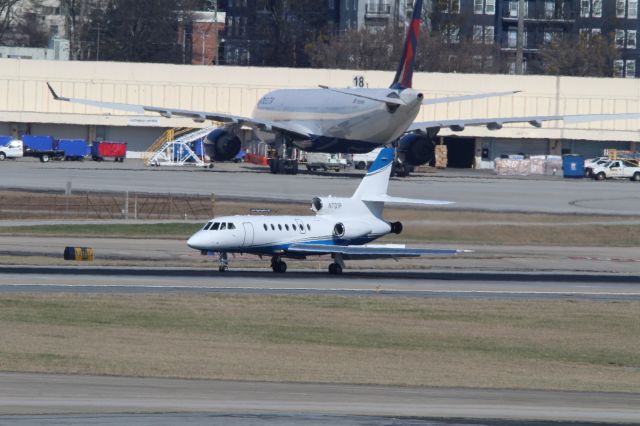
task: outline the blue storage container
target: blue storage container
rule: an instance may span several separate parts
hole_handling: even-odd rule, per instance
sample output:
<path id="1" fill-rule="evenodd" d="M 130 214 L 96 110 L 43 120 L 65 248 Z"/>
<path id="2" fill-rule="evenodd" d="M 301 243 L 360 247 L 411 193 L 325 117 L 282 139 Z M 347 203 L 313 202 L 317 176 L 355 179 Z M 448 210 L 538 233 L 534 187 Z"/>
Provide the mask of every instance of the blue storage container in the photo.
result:
<path id="1" fill-rule="evenodd" d="M 14 138 L 10 136 L 0 135 L 0 146 L 3 146 L 7 144 L 12 140 L 14 139 Z"/>
<path id="2" fill-rule="evenodd" d="M 563 155 L 563 174 L 565 178 L 584 178 L 584 158 L 578 155 Z"/>
<path id="3" fill-rule="evenodd" d="M 77 139 L 60 139 L 57 145 L 57 149 L 64 151 L 64 155 L 65 159 L 80 159 L 84 158 L 87 154 L 88 147 L 85 140 Z"/>
<path id="4" fill-rule="evenodd" d="M 23 135 L 22 140 L 25 147 L 37 151 L 50 151 L 54 149 L 54 142 L 52 137 L 44 135 Z"/>

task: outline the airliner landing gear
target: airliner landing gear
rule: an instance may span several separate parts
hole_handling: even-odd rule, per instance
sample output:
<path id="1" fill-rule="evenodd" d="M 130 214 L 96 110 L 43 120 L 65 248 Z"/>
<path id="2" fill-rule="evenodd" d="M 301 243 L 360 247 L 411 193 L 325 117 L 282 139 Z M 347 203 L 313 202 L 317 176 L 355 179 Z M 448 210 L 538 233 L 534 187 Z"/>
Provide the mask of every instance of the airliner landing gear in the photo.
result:
<path id="1" fill-rule="evenodd" d="M 228 260 L 227 253 L 225 252 L 220 252 L 219 255 L 219 272 L 226 272 L 228 269 Z"/>
<path id="2" fill-rule="evenodd" d="M 278 257 L 273 257 L 271 261 L 271 267 L 274 273 L 285 273 L 287 269 L 287 264 Z"/>
<path id="3" fill-rule="evenodd" d="M 334 263 L 330 264 L 329 268 L 328 269 L 329 273 L 333 275 L 338 275 L 342 274 L 343 269 L 345 266 L 342 254 L 338 253 L 332 255 L 333 259 L 334 259 Z"/>
<path id="4" fill-rule="evenodd" d="M 298 175 L 298 161 L 294 159 L 291 159 L 292 153 L 292 148 L 290 139 L 284 135 L 277 135 L 275 142 L 275 154 L 269 161 L 270 172 L 273 174 L 283 174 Z"/>
<path id="5" fill-rule="evenodd" d="M 330 263 L 328 270 L 330 274 L 334 275 L 338 275 L 342 274 L 342 267 L 340 264 L 336 263 L 332 263 L 331 265 Z"/>

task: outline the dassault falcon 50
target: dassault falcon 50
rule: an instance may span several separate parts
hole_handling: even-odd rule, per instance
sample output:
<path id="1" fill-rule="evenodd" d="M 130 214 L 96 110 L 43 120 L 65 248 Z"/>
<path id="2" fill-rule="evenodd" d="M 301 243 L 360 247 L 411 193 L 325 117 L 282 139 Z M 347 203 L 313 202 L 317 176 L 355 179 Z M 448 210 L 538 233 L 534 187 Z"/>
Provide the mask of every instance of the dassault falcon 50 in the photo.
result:
<path id="1" fill-rule="evenodd" d="M 291 148 L 296 147 L 308 152 L 347 153 L 365 153 L 379 147 L 392 144 L 397 148 L 397 166 L 402 176 L 404 169 L 430 162 L 434 156 L 436 134 L 444 127 L 461 132 L 467 126 L 485 126 L 491 130 L 497 130 L 507 123 L 527 122 L 536 127 L 541 127 L 543 121 L 563 120 L 567 122 L 577 122 L 639 118 L 640 114 L 561 115 L 445 120 L 414 123 L 422 105 L 463 101 L 498 96 L 512 95 L 518 91 L 486 93 L 426 100 L 423 93 L 412 88 L 412 82 L 423 0 L 416 0 L 401 59 L 394 78 L 389 88 L 332 88 L 324 86 L 314 89 L 298 89 L 276 90 L 268 93 L 259 100 L 250 118 L 227 114 L 131 104 L 115 103 L 59 96 L 48 83 L 53 99 L 97 107 L 123 110 L 141 114 L 152 112 L 168 117 L 176 116 L 191 118 L 199 123 L 209 119 L 226 125 L 211 132 L 205 140 L 205 151 L 213 161 L 223 161 L 233 159 L 242 147 L 238 134 L 242 126 L 251 127 L 262 140 L 276 147 L 277 157 L 270 162 L 271 173 L 297 173 L 297 161 L 290 160 Z"/>
<path id="2" fill-rule="evenodd" d="M 381 151 L 351 198 L 334 197 L 312 198 L 312 208 L 316 216 L 230 216 L 211 219 L 187 241 L 189 247 L 200 250 L 204 253 L 217 252 L 220 260 L 219 272 L 227 271 L 228 265 L 228 253 L 246 253 L 271 257 L 271 267 L 274 272 L 283 273 L 288 269 L 282 258 L 304 259 L 312 255 L 331 255 L 334 261 L 329 266 L 330 274 L 340 274 L 345 266 L 344 260 L 365 259 L 456 255 L 464 250 L 413 248 L 407 248 L 403 245 L 366 245 L 389 233 L 400 234 L 403 228 L 401 222 L 388 222 L 382 218 L 384 203 L 393 203 L 429 205 L 446 205 L 452 202 L 399 198 L 387 195 L 388 184 L 395 155 L 393 148 L 386 148 Z"/>

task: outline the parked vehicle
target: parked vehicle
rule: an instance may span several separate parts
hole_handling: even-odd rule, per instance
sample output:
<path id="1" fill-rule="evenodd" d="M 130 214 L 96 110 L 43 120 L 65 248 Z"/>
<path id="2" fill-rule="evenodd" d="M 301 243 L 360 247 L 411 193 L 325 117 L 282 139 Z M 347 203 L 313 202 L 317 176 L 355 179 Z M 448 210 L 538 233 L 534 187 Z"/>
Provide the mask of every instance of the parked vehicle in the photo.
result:
<path id="1" fill-rule="evenodd" d="M 57 149 L 64 151 L 64 160 L 82 161 L 88 153 L 88 146 L 85 140 L 77 139 L 60 139 L 57 145 Z"/>
<path id="2" fill-rule="evenodd" d="M 346 168 L 347 166 L 347 161 L 340 154 L 318 153 L 306 153 L 306 168 L 310 171 L 321 170 L 325 171 L 329 170 L 333 170 L 337 172 Z"/>
<path id="3" fill-rule="evenodd" d="M 613 160 L 601 165 L 596 166 L 593 170 L 593 178 L 597 180 L 602 180 L 612 178 L 627 178 L 633 181 L 640 181 L 640 168 L 637 163 L 627 160 Z"/>
<path id="4" fill-rule="evenodd" d="M 60 159 L 65 155 L 63 151 L 54 149 L 44 150 L 39 150 L 27 147 L 22 140 L 14 139 L 1 146 L 0 147 L 0 162 L 8 158 L 35 157 L 39 158 L 41 162 L 48 162 L 51 158 Z"/>
<path id="5" fill-rule="evenodd" d="M 104 161 L 105 158 L 113 158 L 115 162 L 123 162 L 126 157 L 127 146 L 127 142 L 101 141 L 94 141 L 91 146 L 91 156 L 94 161 Z"/>
<path id="6" fill-rule="evenodd" d="M 588 177 L 592 177 L 593 173 L 593 168 L 596 166 L 605 164 L 612 160 L 608 157 L 598 157 L 594 158 L 585 160 L 584 167 L 584 176 L 588 178 Z"/>
<path id="7" fill-rule="evenodd" d="M 375 160 L 382 149 L 382 147 L 374 150 L 368 153 L 360 154 L 353 154 L 351 160 L 354 167 L 359 170 L 367 170 Z"/>

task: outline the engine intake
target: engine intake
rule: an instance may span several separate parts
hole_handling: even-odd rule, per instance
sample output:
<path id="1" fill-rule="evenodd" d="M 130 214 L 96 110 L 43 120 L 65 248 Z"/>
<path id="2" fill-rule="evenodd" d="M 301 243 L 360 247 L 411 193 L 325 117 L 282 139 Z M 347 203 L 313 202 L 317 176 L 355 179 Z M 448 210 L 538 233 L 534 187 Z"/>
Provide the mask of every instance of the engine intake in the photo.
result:
<path id="1" fill-rule="evenodd" d="M 346 221 L 344 222 L 339 222 L 334 225 L 333 234 L 334 238 L 347 239 L 353 239 L 368 236 L 372 231 L 371 225 L 365 222 L 355 221 Z"/>
<path id="2" fill-rule="evenodd" d="M 241 148 L 241 141 L 235 134 L 225 129 L 216 129 L 207 135 L 207 137 L 203 144 L 205 152 L 208 156 L 216 161 L 227 161 L 233 159 L 239 152 Z"/>

